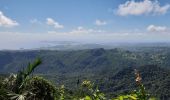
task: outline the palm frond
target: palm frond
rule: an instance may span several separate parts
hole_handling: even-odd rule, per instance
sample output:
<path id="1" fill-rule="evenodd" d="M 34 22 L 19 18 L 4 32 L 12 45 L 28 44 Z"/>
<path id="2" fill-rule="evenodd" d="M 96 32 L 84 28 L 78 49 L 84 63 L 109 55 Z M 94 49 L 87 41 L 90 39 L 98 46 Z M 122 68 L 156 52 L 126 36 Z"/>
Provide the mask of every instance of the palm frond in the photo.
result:
<path id="1" fill-rule="evenodd" d="M 16 82 L 17 88 L 16 93 L 19 93 L 19 91 L 22 87 L 26 81 L 28 77 L 34 70 L 37 66 L 41 64 L 41 60 L 42 59 L 38 58 L 31 64 L 30 62 L 28 65 L 26 69 L 27 70 L 20 71 L 18 72 Z"/>
<path id="2" fill-rule="evenodd" d="M 35 60 L 32 64 L 30 62 L 27 67 L 28 68 L 24 71 L 25 73 L 24 72 L 25 76 L 26 77 L 32 73 L 36 67 L 42 63 L 41 59 L 39 58 Z"/>

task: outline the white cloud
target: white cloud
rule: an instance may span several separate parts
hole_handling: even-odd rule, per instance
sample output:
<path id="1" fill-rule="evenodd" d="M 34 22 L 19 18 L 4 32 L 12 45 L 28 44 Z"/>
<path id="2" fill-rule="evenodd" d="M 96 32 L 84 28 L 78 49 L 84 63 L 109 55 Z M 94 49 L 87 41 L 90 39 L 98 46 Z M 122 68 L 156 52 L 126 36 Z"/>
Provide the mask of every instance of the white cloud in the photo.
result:
<path id="1" fill-rule="evenodd" d="M 70 33 L 77 34 L 81 34 L 94 33 L 101 33 L 106 32 L 102 30 L 88 29 L 87 29 L 81 26 L 78 27 L 70 32 Z"/>
<path id="2" fill-rule="evenodd" d="M 38 19 L 34 18 L 35 19 L 31 19 L 30 22 L 30 23 L 35 24 L 42 24 Z"/>
<path id="3" fill-rule="evenodd" d="M 9 18 L 3 14 L 4 13 L 0 11 L 0 26 L 7 27 L 11 27 L 19 25 L 17 22 Z"/>
<path id="4" fill-rule="evenodd" d="M 106 21 L 102 21 L 97 19 L 95 22 L 95 25 L 99 26 L 106 25 L 108 23 Z"/>
<path id="5" fill-rule="evenodd" d="M 54 28 L 59 29 L 64 28 L 64 26 L 60 24 L 51 18 L 48 18 L 46 19 L 47 23 L 46 21 L 47 25 L 53 26 Z"/>
<path id="6" fill-rule="evenodd" d="M 146 0 L 138 2 L 136 2 L 133 0 L 132 1 L 128 1 L 124 4 L 120 4 L 117 10 L 117 14 L 121 16 L 134 15 L 144 15 L 142 14 L 149 15 L 147 14 L 155 15 L 159 15 L 167 13 L 167 12 L 170 8 L 170 4 L 167 4 L 163 6 L 160 6 L 160 3 L 156 0 Z"/>
<path id="7" fill-rule="evenodd" d="M 165 26 L 161 26 L 149 25 L 147 28 L 148 31 L 151 32 L 167 32 L 168 30 L 169 29 Z"/>

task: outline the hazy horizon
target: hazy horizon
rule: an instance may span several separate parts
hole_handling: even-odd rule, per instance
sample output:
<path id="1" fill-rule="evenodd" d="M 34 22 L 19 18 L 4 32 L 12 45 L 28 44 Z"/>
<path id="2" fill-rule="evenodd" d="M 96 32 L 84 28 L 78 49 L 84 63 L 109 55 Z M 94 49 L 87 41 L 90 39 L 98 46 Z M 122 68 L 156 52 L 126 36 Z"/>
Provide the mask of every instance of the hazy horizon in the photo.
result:
<path id="1" fill-rule="evenodd" d="M 115 43 L 170 43 L 170 21 L 167 19 L 170 18 L 170 0 L 76 0 L 72 1 L 64 0 L 47 0 L 39 1 L 31 0 L 27 1 L 19 0 L 0 0 L 0 50 L 5 49 L 16 49 L 25 48 L 27 49 L 43 47 L 49 44 L 41 42 L 44 41 L 68 41 L 82 43 L 98 44 Z"/>

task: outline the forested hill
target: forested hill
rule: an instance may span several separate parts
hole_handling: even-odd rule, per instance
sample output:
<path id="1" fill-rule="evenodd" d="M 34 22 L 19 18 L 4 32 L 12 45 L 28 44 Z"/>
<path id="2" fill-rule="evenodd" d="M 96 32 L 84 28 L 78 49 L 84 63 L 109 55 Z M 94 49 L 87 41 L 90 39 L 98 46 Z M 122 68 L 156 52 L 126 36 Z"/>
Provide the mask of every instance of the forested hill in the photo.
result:
<path id="1" fill-rule="evenodd" d="M 130 51 L 122 49 L 113 49 L 109 50 L 101 49 L 77 50 L 79 51 L 46 51 L 42 50 L 22 51 L 0 51 L 0 66 L 1 72 L 15 72 L 17 71 L 26 65 L 30 61 L 31 61 L 37 57 L 38 57 L 42 58 L 43 62 L 43 63 L 35 72 L 48 74 L 49 73 L 57 73 L 59 74 L 72 72 L 70 73 L 78 72 L 82 72 L 80 73 L 86 72 L 90 73 L 91 71 L 92 73 L 97 72 L 104 73 L 109 71 L 110 72 L 116 71 L 116 70 L 128 67 L 147 65 L 151 65 L 152 64 L 157 65 L 161 67 L 165 67 L 169 68 L 170 66 L 170 51 L 165 48 L 151 48 L 147 49 L 145 48 L 140 50 Z"/>
<path id="2" fill-rule="evenodd" d="M 159 67 L 155 65 L 144 65 L 146 66 L 135 67 L 131 67 L 125 68 L 116 73 L 109 76 L 108 80 L 102 81 L 100 82 L 104 82 L 98 85 L 101 86 L 102 86 L 105 92 L 112 94 L 110 95 L 115 95 L 125 93 L 127 93 L 132 90 L 129 89 L 134 89 L 138 86 L 137 85 L 134 81 L 135 80 L 134 73 L 134 69 L 140 70 L 138 71 L 141 72 L 142 80 L 146 89 L 149 93 L 150 94 L 156 97 L 162 98 L 160 99 L 162 100 L 170 97 L 170 86 L 169 88 L 170 80 L 170 70 L 169 70 L 162 68 Z"/>
<path id="3" fill-rule="evenodd" d="M 42 58 L 42 64 L 33 72 L 47 78 L 53 81 L 58 85 L 64 84 L 68 89 L 73 90 L 76 88 L 76 84 L 78 80 L 81 81 L 86 80 L 84 79 L 90 80 L 96 84 L 103 92 L 110 96 L 116 96 L 116 95 L 128 92 L 136 87 L 134 80 L 135 80 L 134 75 L 134 69 L 138 69 L 141 72 L 143 81 L 147 88 L 151 95 L 152 94 L 158 96 L 162 98 L 170 97 L 170 89 L 168 84 L 170 84 L 170 70 L 169 72 L 170 66 L 170 50 L 167 48 L 148 48 L 128 50 L 122 49 L 116 49 L 106 50 L 101 48 L 99 49 L 77 50 L 78 51 L 60 51 L 52 50 L 54 51 L 46 50 L 41 50 L 19 51 L 0 51 L 0 73 L 7 73 L 16 72 L 21 69 L 22 69 L 31 61 L 38 57 Z"/>

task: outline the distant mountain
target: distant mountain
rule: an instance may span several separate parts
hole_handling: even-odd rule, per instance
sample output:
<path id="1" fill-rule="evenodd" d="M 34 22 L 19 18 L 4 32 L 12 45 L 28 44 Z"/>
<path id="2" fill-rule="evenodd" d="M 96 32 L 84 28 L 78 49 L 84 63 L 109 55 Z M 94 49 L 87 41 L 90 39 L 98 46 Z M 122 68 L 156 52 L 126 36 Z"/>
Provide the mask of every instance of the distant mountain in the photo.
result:
<path id="1" fill-rule="evenodd" d="M 79 50 L 90 49 L 103 48 L 110 49 L 111 47 L 111 46 L 99 44 L 72 44 L 68 43 L 70 44 L 59 44 L 54 46 L 50 46 L 38 48 L 38 49 L 43 50 Z"/>
<path id="2" fill-rule="evenodd" d="M 44 46 L 39 48 L 35 48 L 34 50 L 77 50 L 92 49 L 102 48 L 107 49 L 121 48 L 128 49 L 134 48 L 136 50 L 135 48 L 141 48 L 156 47 L 170 47 L 170 43 L 158 43 L 160 42 L 156 43 L 85 43 L 70 41 L 43 41 L 41 42 L 45 45 Z"/>
<path id="3" fill-rule="evenodd" d="M 90 49 L 103 48 L 107 49 L 105 48 L 110 48 L 110 46 L 108 45 L 103 44 L 91 43 L 85 43 L 70 41 L 43 41 L 41 42 L 45 45 L 42 47 L 34 49 L 37 50 L 79 50 Z"/>

